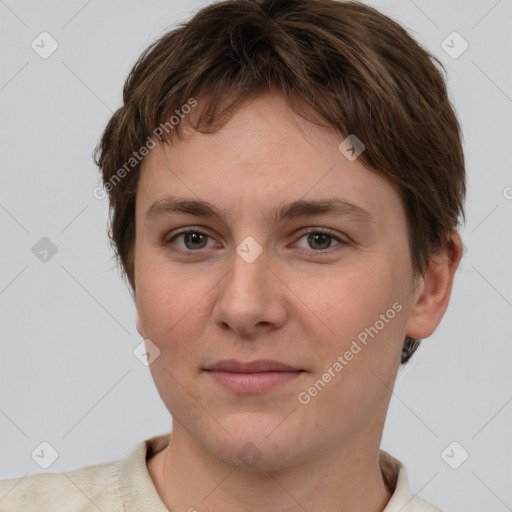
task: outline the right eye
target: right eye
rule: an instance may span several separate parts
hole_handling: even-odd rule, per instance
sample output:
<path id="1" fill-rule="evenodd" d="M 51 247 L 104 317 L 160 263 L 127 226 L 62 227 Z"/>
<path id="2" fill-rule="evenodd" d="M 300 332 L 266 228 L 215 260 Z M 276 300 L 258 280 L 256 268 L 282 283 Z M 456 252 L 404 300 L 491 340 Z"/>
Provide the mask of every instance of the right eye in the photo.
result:
<path id="1" fill-rule="evenodd" d="M 196 228 L 191 227 L 182 230 L 174 234 L 172 237 L 165 240 L 163 245 L 173 251 L 181 251 L 187 254 L 197 252 L 201 249 L 206 248 L 207 239 L 212 237 L 202 232 Z M 174 241 L 180 238 L 181 236 L 184 246 L 183 248 L 178 245 L 178 250 L 173 247 L 175 245 Z"/>

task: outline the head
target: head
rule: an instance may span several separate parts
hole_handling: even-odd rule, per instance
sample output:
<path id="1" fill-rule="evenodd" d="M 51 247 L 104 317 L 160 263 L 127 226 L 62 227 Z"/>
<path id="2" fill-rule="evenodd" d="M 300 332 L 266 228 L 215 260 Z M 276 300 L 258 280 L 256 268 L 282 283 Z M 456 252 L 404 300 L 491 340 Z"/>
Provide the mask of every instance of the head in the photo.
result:
<path id="1" fill-rule="evenodd" d="M 315 451 L 342 434 L 348 436 L 381 429 L 397 367 L 407 362 L 422 339 L 431 335 L 445 313 L 461 251 L 458 222 L 464 218 L 465 174 L 460 128 L 448 96 L 440 62 L 419 45 L 400 25 L 372 8 L 359 3 L 330 0 L 234 0 L 212 4 L 150 46 L 138 59 L 124 86 L 123 104 L 109 121 L 96 152 L 111 210 L 110 237 L 137 304 L 139 333 L 158 347 L 161 356 L 150 366 L 160 394 L 174 418 L 229 460 L 248 429 L 263 440 L 292 407 L 299 411 L 275 434 L 274 457 L 300 458 L 307 452 L 290 452 L 288 442 Z M 217 392 L 204 368 L 221 359 L 275 359 L 303 370 L 298 380 L 275 389 L 280 404 L 269 408 L 267 394 L 244 395 Z M 323 430 L 323 438 L 312 442 L 314 430 L 333 405 L 344 413 Z M 342 200 L 344 213 L 332 213 L 329 206 L 309 202 Z M 178 234 L 179 228 L 194 226 L 193 233 Z"/>

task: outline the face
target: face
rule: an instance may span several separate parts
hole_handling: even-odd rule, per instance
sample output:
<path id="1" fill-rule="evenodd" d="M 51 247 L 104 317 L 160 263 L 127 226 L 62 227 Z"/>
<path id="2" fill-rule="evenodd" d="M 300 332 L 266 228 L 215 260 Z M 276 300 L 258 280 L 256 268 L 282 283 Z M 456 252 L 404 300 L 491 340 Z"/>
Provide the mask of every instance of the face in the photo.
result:
<path id="1" fill-rule="evenodd" d="M 184 139 L 153 149 L 144 161 L 136 198 L 135 293 L 138 332 L 149 341 L 148 351 L 160 350 L 150 368 L 158 390 L 174 420 L 206 454 L 239 466 L 247 454 L 260 458 L 259 467 L 270 469 L 286 466 L 355 446 L 378 446 L 415 293 L 404 211 L 396 189 L 384 179 L 367 170 L 358 159 L 351 161 L 338 148 L 343 139 L 330 129 L 316 125 L 295 115 L 281 98 L 267 95 L 248 103 L 216 134 L 188 133 Z M 245 366 L 241 364 L 263 360 L 286 366 Z M 207 202 L 210 209 L 186 202 L 176 209 L 176 201 Z M 218 365 L 227 360 L 239 362 L 239 367 Z M 330 208 L 320 207 L 323 201 L 331 201 Z"/>

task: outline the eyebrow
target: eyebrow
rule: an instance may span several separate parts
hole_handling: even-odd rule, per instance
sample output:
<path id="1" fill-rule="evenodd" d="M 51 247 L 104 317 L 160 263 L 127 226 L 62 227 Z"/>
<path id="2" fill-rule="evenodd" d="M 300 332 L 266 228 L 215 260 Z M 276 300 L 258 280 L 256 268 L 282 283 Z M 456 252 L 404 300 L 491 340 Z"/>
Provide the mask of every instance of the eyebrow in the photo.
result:
<path id="1" fill-rule="evenodd" d="M 267 215 L 266 219 L 275 223 L 286 218 L 296 218 L 322 214 L 349 218 L 359 223 L 371 225 L 375 223 L 374 215 L 356 204 L 340 198 L 335 197 L 321 200 L 298 200 L 278 206 Z M 144 216 L 148 219 L 161 217 L 173 214 L 186 214 L 199 217 L 214 218 L 222 221 L 222 213 L 213 205 L 205 201 L 186 198 L 176 198 L 167 196 L 154 202 L 147 210 Z"/>

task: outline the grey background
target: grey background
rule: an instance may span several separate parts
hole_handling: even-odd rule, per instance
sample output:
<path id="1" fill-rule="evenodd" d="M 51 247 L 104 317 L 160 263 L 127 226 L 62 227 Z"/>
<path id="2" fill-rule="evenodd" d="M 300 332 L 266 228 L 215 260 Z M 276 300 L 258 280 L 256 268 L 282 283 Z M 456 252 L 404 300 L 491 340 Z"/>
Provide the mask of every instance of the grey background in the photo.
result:
<path id="1" fill-rule="evenodd" d="M 0 479 L 44 471 L 30 456 L 43 440 L 51 444 L 60 456 L 46 471 L 57 472 L 125 457 L 138 441 L 170 430 L 170 417 L 161 402 L 148 370 L 132 353 L 141 340 L 135 328 L 134 307 L 129 292 L 116 271 L 106 235 L 108 202 L 92 197 L 100 178 L 90 155 L 113 111 L 120 106 L 123 81 L 138 55 L 168 27 L 205 5 L 206 1 L 28 1 L 0 0 L 0 176 L 0 336 Z M 407 27 L 417 39 L 442 60 L 448 71 L 450 93 L 463 127 L 469 185 L 467 207 L 468 221 L 462 232 L 467 251 L 457 273 L 450 307 L 438 330 L 423 345 L 410 364 L 399 373 L 381 446 L 406 464 L 412 491 L 447 511 L 512 511 L 512 445 L 510 438 L 512 419 L 512 326 L 511 217 L 512 212 L 511 137 L 512 107 L 511 36 L 512 2 L 508 0 L 450 1 L 381 0 L 369 2 Z M 31 42 L 45 30 L 60 44 L 50 58 L 42 59 L 31 47 Z M 470 454 L 468 460 L 453 470 L 440 455 L 455 440 Z M 469 48 L 455 60 L 440 45 L 455 30 L 469 43 Z M 50 238 L 58 252 L 44 264 L 31 251 L 42 237 Z M 461 453 L 459 448 L 449 454 L 456 460 Z"/>

